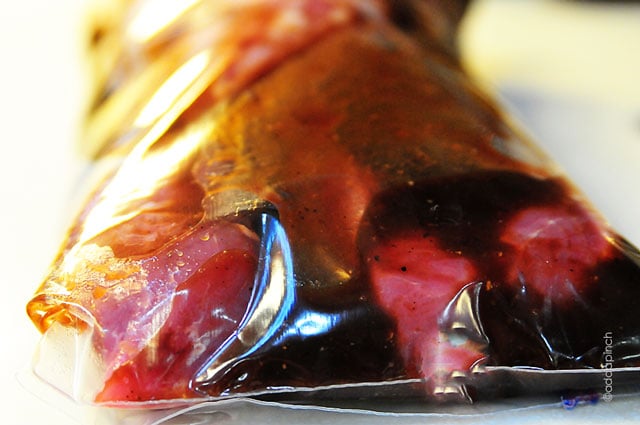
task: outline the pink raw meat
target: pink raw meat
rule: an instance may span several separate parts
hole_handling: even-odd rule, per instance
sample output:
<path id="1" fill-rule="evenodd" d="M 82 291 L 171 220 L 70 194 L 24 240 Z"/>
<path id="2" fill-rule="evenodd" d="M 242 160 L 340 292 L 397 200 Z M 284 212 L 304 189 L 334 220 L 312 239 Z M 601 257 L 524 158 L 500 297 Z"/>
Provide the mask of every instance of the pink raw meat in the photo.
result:
<path id="1" fill-rule="evenodd" d="M 379 303 L 397 322 L 397 339 L 401 355 L 407 365 L 416 365 L 420 376 L 431 379 L 433 384 L 438 384 L 454 370 L 465 371 L 485 357 L 483 353 L 469 341 L 459 342 L 449 340 L 446 334 L 440 332 L 438 324 L 441 315 L 449 303 L 464 286 L 475 281 L 477 277 L 476 269 L 470 261 L 460 254 L 443 250 L 434 238 L 425 238 L 418 234 L 410 234 L 405 236 L 382 242 L 372 250 L 369 259 L 372 284 Z"/>
<path id="2" fill-rule="evenodd" d="M 142 263 L 142 267 L 148 277 L 147 285 L 117 302 L 107 294 L 100 299 L 96 314 L 106 331 L 101 340 L 102 355 L 108 371 L 112 371 L 96 401 L 101 402 L 129 400 L 172 399 L 194 396 L 189 390 L 189 382 L 215 347 L 219 347 L 236 328 L 245 312 L 251 293 L 257 260 L 257 240 L 243 226 L 222 222 L 202 224 L 187 237 Z"/>
<path id="3" fill-rule="evenodd" d="M 526 286 L 527 290 L 532 289 L 540 295 L 548 296 L 559 302 L 566 302 L 579 297 L 585 287 L 595 282 L 587 278 L 587 272 L 603 260 L 612 255 L 611 246 L 606 238 L 607 232 L 598 226 L 590 214 L 574 205 L 562 207 L 533 207 L 519 212 L 507 223 L 500 240 L 509 245 L 511 249 L 508 263 L 507 279 L 511 284 Z"/>

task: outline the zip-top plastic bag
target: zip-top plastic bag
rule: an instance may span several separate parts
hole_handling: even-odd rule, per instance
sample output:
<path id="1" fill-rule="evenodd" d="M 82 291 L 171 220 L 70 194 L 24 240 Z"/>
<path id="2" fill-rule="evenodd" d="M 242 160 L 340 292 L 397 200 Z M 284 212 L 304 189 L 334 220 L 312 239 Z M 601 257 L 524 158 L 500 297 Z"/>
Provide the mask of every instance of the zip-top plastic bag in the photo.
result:
<path id="1" fill-rule="evenodd" d="M 640 382 L 640 253 L 612 231 L 549 159 L 513 129 L 506 118 L 471 83 L 458 64 L 453 36 L 466 2 L 321 0 L 224 2 L 203 0 L 171 5 L 152 0 L 106 3 L 91 41 L 99 89 L 87 123 L 86 150 L 94 155 L 103 177 L 81 211 L 47 277 L 28 305 L 28 313 L 44 336 L 34 367 L 35 373 L 78 401 L 118 407 L 156 408 L 246 396 L 302 402 L 331 399 L 389 399 L 463 402 L 528 394 L 575 391 L 607 392 L 607 382 L 616 374 L 616 386 Z"/>

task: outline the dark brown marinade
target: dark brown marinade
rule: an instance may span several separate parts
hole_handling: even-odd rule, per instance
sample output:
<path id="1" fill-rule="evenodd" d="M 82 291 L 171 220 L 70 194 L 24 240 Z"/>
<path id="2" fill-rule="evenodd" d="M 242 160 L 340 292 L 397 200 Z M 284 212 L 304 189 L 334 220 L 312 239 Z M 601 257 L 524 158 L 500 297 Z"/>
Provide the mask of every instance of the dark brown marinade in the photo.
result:
<path id="1" fill-rule="evenodd" d="M 364 302 L 339 307 L 333 310 L 318 310 L 307 308 L 302 300 L 297 305 L 292 316 L 291 321 L 309 314 L 339 318 L 331 328 L 311 336 L 292 336 L 279 340 L 251 357 L 236 364 L 218 381 L 198 389 L 214 394 L 230 394 L 264 390 L 266 388 L 281 388 L 290 387 L 307 388 L 328 385 L 385 381 L 405 377 L 404 366 L 396 351 L 393 322 L 372 304 Z"/>
<path id="2" fill-rule="evenodd" d="M 542 300 L 521 293 L 508 291 L 500 292 L 496 291 L 485 297 L 482 312 L 491 341 L 490 365 L 520 366 L 525 365 L 551 369 L 603 368 L 605 363 L 604 356 L 608 348 L 613 354 L 612 367 L 637 367 L 640 363 L 640 330 L 637 313 L 640 308 L 640 270 L 638 266 L 639 253 L 636 248 L 622 244 L 622 248 L 613 258 L 596 266 L 592 272 L 595 283 L 581 299 L 566 307 L 554 306 L 546 310 Z M 612 335 L 613 345 L 606 348 L 605 339 L 606 334 Z"/>
<path id="3" fill-rule="evenodd" d="M 640 324 L 633 316 L 640 299 L 640 274 L 637 251 L 618 242 L 613 256 L 590 270 L 590 277 L 599 283 L 585 286 L 578 301 L 557 303 L 544 296 L 507 283 L 508 256 L 498 255 L 507 249 L 499 237 L 505 223 L 527 208 L 560 208 L 595 221 L 566 180 L 540 165 L 535 148 L 517 140 L 494 107 L 477 94 L 454 64 L 444 63 L 394 34 L 370 32 L 366 27 L 336 33 L 286 63 L 224 107 L 216 139 L 228 144 L 248 161 L 249 173 L 238 172 L 224 178 L 250 192 L 259 192 L 276 208 L 293 246 L 298 283 L 297 303 L 290 321 L 308 314 L 338 318 L 328 332 L 278 339 L 251 358 L 235 365 L 222 380 L 204 387 L 210 394 L 238 393 L 272 387 L 309 387 L 334 384 L 423 377 L 398 354 L 397 323 L 376 304 L 367 272 L 367 256 L 374 241 L 390 241 L 408 231 L 421 231 L 425 238 L 434 237 L 449 251 L 458 253 L 478 266 L 481 286 L 479 313 L 488 343 L 486 364 L 492 366 L 529 366 L 550 369 L 599 368 L 604 350 L 603 335 L 610 330 L 616 334 L 617 353 L 630 352 L 630 358 L 618 357 L 616 365 L 638 365 Z M 350 194 L 332 186 L 334 179 L 318 185 L 320 196 L 311 198 L 302 178 L 330 175 L 337 170 L 340 185 L 348 178 L 373 193 L 352 240 L 345 236 L 341 226 L 354 224 L 331 210 Z M 523 143 L 533 163 L 521 162 L 496 148 L 501 141 L 507 145 Z M 336 280 L 332 264 L 346 263 L 353 271 L 346 282 Z M 285 89 L 292 81 L 303 82 L 294 91 Z M 273 192 L 260 192 L 264 182 L 272 184 Z M 353 158 L 354 169 L 346 169 L 345 157 Z M 313 250 L 328 247 L 325 259 Z M 211 150 L 209 166 L 215 165 L 216 151 Z"/>
<path id="4" fill-rule="evenodd" d="M 640 327 L 636 314 L 640 306 L 640 256 L 637 249 L 613 236 L 614 253 L 610 259 L 598 263 L 588 276 L 594 283 L 588 286 L 578 299 L 566 305 L 546 302 L 539 294 L 505 285 L 504 258 L 495 255 L 505 249 L 497 238 L 501 225 L 516 213 L 530 207 L 571 207 L 575 201 L 563 181 L 539 179 L 511 172 L 477 174 L 438 180 L 409 188 L 397 189 L 381 195 L 370 209 L 371 231 L 365 233 L 365 241 L 373 233 L 377 238 L 390 238 L 404 229 L 422 228 L 426 237 L 435 236 L 452 250 L 460 251 L 482 267 L 481 273 L 491 285 L 484 285 L 481 295 L 480 316 L 490 343 L 488 366 L 530 366 L 548 369 L 600 368 L 605 350 L 603 336 L 610 331 L 615 337 L 615 367 L 638 366 L 640 359 Z"/>
<path id="5" fill-rule="evenodd" d="M 497 238 L 503 224 L 515 214 L 528 208 L 546 206 L 572 208 L 574 202 L 563 182 L 555 179 L 540 179 L 512 172 L 490 172 L 424 181 L 411 187 L 394 187 L 376 197 L 367 211 L 359 235 L 359 246 L 366 247 L 372 240 L 391 239 L 407 230 L 421 229 L 425 238 L 437 237 L 447 249 L 458 251 L 481 266 L 486 283 L 480 292 L 479 315 L 484 331 L 490 342 L 486 366 L 527 366 L 551 369 L 600 368 L 605 350 L 603 336 L 608 332 L 615 334 L 615 367 L 639 365 L 640 331 L 636 315 L 640 301 L 639 252 L 620 241 L 616 242 L 616 251 L 612 258 L 595 266 L 592 273 L 595 282 L 574 301 L 567 304 L 548 302 L 542 296 L 505 285 L 505 265 L 498 253 L 505 248 Z M 360 293 L 332 309 L 311 308 L 303 290 L 291 321 L 305 314 L 312 314 L 340 317 L 330 331 L 312 336 L 280 340 L 251 360 L 237 364 L 211 392 L 239 392 L 257 390 L 267 387 L 307 387 L 356 381 L 365 382 L 418 377 L 405 367 L 397 353 L 393 321 L 372 304 L 370 291 L 362 289 Z"/>

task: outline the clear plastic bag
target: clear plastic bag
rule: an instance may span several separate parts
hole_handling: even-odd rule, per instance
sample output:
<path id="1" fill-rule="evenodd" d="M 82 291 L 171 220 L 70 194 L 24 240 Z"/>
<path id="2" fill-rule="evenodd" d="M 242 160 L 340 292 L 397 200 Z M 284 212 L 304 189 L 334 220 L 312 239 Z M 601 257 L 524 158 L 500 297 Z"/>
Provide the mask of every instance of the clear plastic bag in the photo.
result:
<path id="1" fill-rule="evenodd" d="M 455 8 L 450 2 L 258 1 L 232 3 L 201 0 L 177 7 L 166 21 L 144 20 L 158 11 L 155 2 L 113 3 L 112 25 L 93 36 L 100 88 L 88 121 L 87 147 L 108 170 L 76 221 L 49 275 L 28 305 L 29 315 L 44 335 L 35 366 L 36 373 L 77 400 L 106 406 L 158 408 L 236 397 L 312 402 L 330 399 L 390 399 L 465 402 L 533 394 L 573 391 L 608 393 L 607 382 L 615 372 L 617 385 L 637 383 L 640 378 L 640 322 L 635 313 L 640 303 L 640 253 L 612 231 L 545 155 L 517 132 L 491 102 L 478 92 L 457 64 L 451 38 L 464 1 Z"/>

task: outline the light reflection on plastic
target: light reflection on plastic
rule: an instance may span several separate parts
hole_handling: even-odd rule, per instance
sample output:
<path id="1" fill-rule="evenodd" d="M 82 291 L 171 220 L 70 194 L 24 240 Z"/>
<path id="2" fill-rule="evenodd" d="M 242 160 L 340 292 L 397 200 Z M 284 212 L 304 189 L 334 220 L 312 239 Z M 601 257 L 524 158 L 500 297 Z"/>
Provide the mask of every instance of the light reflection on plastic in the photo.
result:
<path id="1" fill-rule="evenodd" d="M 293 274 L 293 266 L 292 255 L 287 235 L 277 219 L 267 214 L 262 214 L 262 225 L 263 245 L 261 251 L 261 258 L 257 273 L 252 296 L 248 310 L 240 325 L 237 333 L 229 338 L 216 352 L 203 369 L 196 375 L 195 384 L 206 384 L 211 381 L 228 366 L 249 356 L 260 349 L 272 339 L 277 339 L 279 333 L 283 332 L 283 325 L 291 311 L 295 301 L 295 282 Z"/>
<path id="2" fill-rule="evenodd" d="M 151 308 L 140 320 L 132 321 L 129 325 L 133 329 L 127 329 L 136 332 L 136 328 L 143 324 L 143 328 L 146 328 L 142 335 L 149 335 L 148 348 L 147 352 L 148 354 L 147 363 L 153 365 L 157 363 L 158 359 L 159 333 L 154 333 L 156 329 L 161 329 L 171 313 L 173 299 L 166 299 Z M 187 296 L 186 291 L 180 291 L 175 294 L 173 298 L 180 296 Z"/>
<path id="3" fill-rule="evenodd" d="M 145 42 L 160 32 L 167 27 L 190 8 L 201 0 L 184 0 L 180 1 L 170 0 L 147 0 L 139 10 L 130 23 L 129 30 L 130 35 L 138 42 Z"/>
<path id="4" fill-rule="evenodd" d="M 277 317 L 274 319 L 284 302 L 286 291 L 285 259 L 280 251 L 272 252 L 267 248 L 267 255 L 264 262 L 269 265 L 269 281 L 256 309 L 254 310 L 250 328 L 245 328 L 238 336 L 240 340 L 247 344 L 252 344 L 257 335 L 265 334 L 260 340 L 267 339 L 274 331 L 273 326 L 274 322 L 278 322 Z"/>
<path id="5" fill-rule="evenodd" d="M 294 303 L 294 284 L 292 255 L 287 235 L 278 220 L 266 214 L 263 214 L 263 226 L 265 234 L 264 262 L 265 268 L 262 274 L 262 278 L 259 284 L 264 289 L 264 293 L 258 302 L 259 304 L 251 317 L 246 330 L 261 336 L 246 353 L 248 355 L 255 351 L 274 336 L 279 330 Z M 254 328 L 254 317 L 258 326 Z"/>
<path id="6" fill-rule="evenodd" d="M 330 331 L 339 323 L 341 315 L 335 314 L 330 314 L 307 311 L 300 315 L 300 316 L 296 321 L 293 327 L 293 332 L 299 336 L 307 337 L 322 334 Z"/>
<path id="7" fill-rule="evenodd" d="M 78 244 L 74 245 L 73 250 L 81 249 L 82 244 L 103 231 L 122 223 L 136 215 L 139 211 L 123 214 L 129 204 L 135 201 L 152 195 L 157 189 L 160 184 L 182 169 L 184 162 L 188 161 L 201 143 L 202 139 L 212 129 L 207 126 L 201 126 L 188 133 L 183 134 L 181 138 L 163 149 L 154 151 L 152 155 L 147 152 L 148 147 L 143 144 L 138 145 L 124 163 L 101 195 L 100 200 L 85 220 Z M 64 259 L 77 258 L 73 255 L 67 255 Z"/>
<path id="8" fill-rule="evenodd" d="M 454 346 L 464 345 L 469 338 L 476 343 L 484 345 L 488 345 L 488 338 L 482 326 L 482 322 L 479 316 L 479 299 L 483 284 L 482 282 L 474 282 L 466 285 L 453 297 L 444 310 L 439 320 L 440 330 L 446 334 L 450 344 Z"/>
<path id="9" fill-rule="evenodd" d="M 136 118 L 134 125 L 140 127 L 148 127 L 168 110 L 172 104 L 203 72 L 210 63 L 210 52 L 206 50 L 197 54 L 182 65 L 160 86 Z"/>

